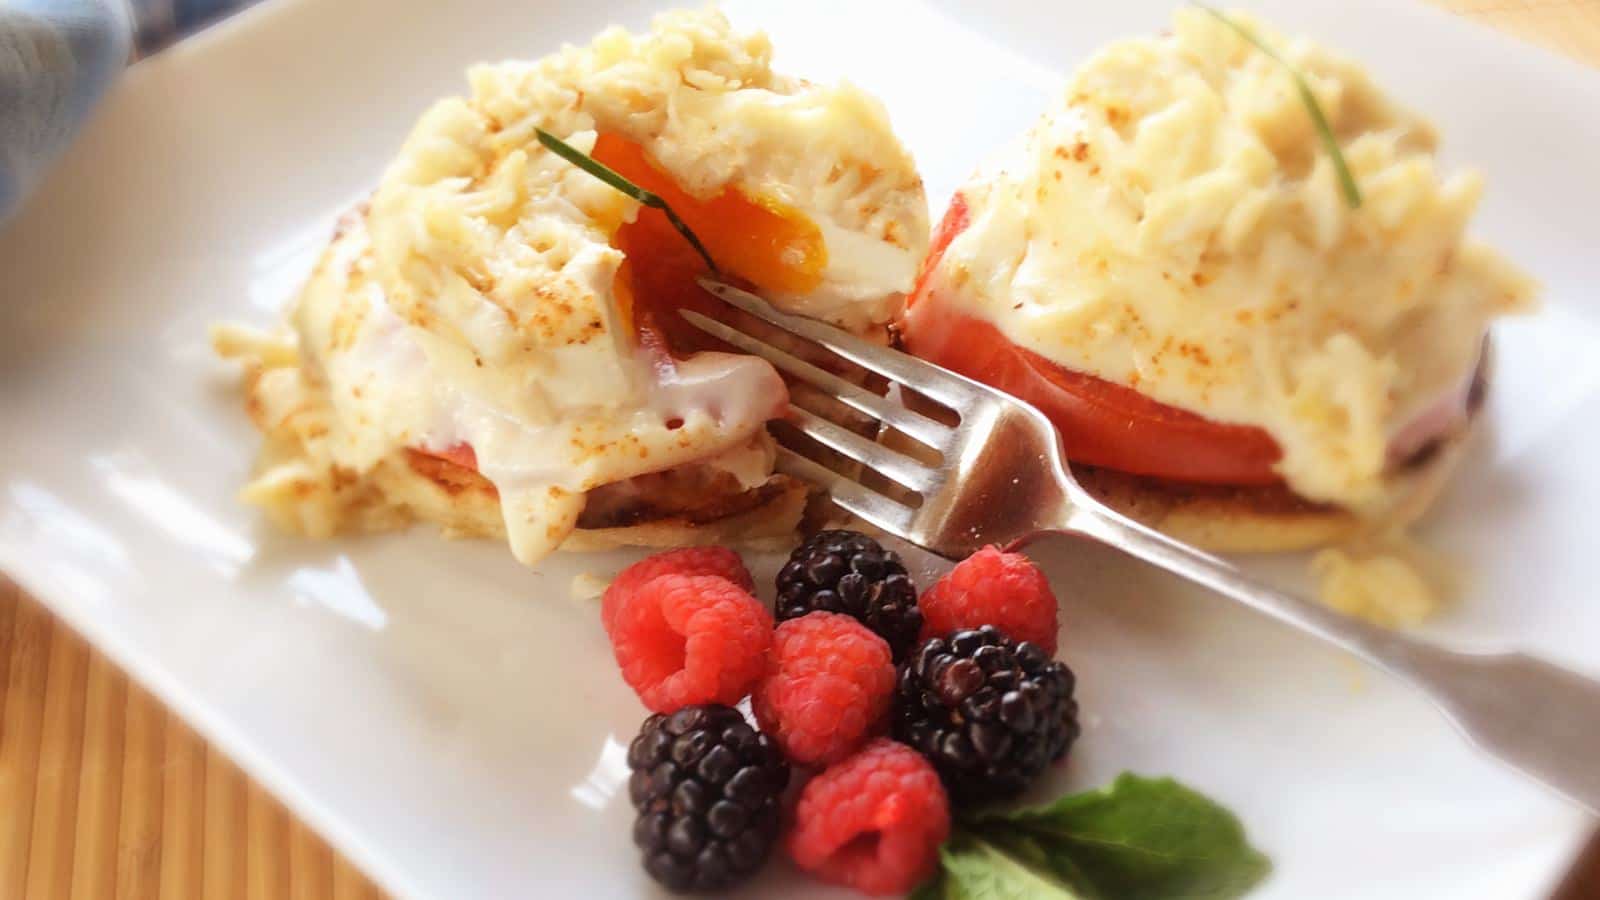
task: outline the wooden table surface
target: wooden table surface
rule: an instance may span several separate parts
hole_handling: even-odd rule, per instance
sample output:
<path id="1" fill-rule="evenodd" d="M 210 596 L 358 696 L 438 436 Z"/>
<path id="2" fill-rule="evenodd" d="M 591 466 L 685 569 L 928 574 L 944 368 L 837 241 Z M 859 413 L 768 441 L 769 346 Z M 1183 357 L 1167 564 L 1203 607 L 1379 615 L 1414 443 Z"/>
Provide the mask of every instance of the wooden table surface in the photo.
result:
<path id="1" fill-rule="evenodd" d="M 0 874 L 0 900 L 146 900 L 319 898 L 361 900 L 380 897 L 379 891 L 235 767 L 34 601 L 0 581 Z M 1600 0 L 1433 0 L 1441 5 L 1576 58 L 1600 65 Z M 1557 900 L 1600 899 L 1600 845 L 1597 841 L 1561 890 Z"/>

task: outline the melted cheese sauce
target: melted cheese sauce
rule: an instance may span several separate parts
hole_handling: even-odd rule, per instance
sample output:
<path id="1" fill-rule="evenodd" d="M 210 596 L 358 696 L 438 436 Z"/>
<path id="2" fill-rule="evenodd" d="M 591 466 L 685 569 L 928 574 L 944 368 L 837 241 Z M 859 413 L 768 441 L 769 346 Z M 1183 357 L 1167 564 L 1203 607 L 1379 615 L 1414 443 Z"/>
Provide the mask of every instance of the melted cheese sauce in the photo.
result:
<path id="1" fill-rule="evenodd" d="M 1381 534 L 1350 542 L 1347 546 L 1320 550 L 1312 560 L 1310 568 L 1322 602 L 1343 613 L 1363 619 L 1383 627 L 1402 628 L 1420 624 L 1440 609 L 1445 598 L 1456 585 L 1455 569 L 1403 534 Z"/>
<path id="2" fill-rule="evenodd" d="M 745 446 L 783 406 L 787 394 L 776 373 L 761 359 L 707 352 L 665 364 L 637 347 L 616 358 L 575 358 L 566 378 L 602 380 L 608 390 L 599 397 L 575 388 L 570 394 L 518 379 L 512 371 L 485 371 L 453 345 L 397 317 L 371 273 L 373 265 L 365 229 L 357 226 L 342 237 L 303 295 L 294 315 L 303 346 L 320 362 L 333 410 L 329 451 L 336 466 L 363 472 L 400 447 L 444 454 L 461 445 L 471 446 L 478 469 L 499 491 L 511 544 L 518 558 L 531 562 L 558 546 L 575 526 L 587 490 L 636 475 L 720 455 L 748 470 Z"/>
<path id="3" fill-rule="evenodd" d="M 1288 40 L 1256 22 L 1246 22 L 1306 74 L 1365 196 L 1359 210 L 1346 206 L 1332 166 L 1285 69 L 1201 10 L 1177 11 L 1169 35 L 1124 41 L 1105 48 L 1078 68 L 1057 106 L 962 189 L 972 213 L 971 226 L 953 241 L 929 283 L 964 312 L 993 322 L 1010 340 L 1069 368 L 1134 388 L 1154 399 L 1219 421 L 1264 428 L 1284 450 L 1278 471 L 1298 494 L 1364 511 L 1378 507 L 1391 446 L 1405 443 L 1407 427 L 1466 384 L 1490 319 L 1532 306 L 1535 284 L 1498 254 L 1464 234 L 1483 187 L 1476 173 L 1443 174 L 1433 159 L 1436 141 L 1429 123 L 1389 100 L 1359 66 L 1303 40 Z"/>

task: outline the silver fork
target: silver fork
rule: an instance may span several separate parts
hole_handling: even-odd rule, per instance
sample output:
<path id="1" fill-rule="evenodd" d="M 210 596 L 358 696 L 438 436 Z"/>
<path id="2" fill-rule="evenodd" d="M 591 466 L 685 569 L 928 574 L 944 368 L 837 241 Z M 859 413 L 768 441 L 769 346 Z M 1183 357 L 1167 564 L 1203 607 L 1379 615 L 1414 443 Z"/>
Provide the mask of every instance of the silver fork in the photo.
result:
<path id="1" fill-rule="evenodd" d="M 826 488 L 835 504 L 889 533 L 948 557 L 960 558 L 987 544 L 1021 546 L 1050 533 L 1091 537 L 1222 594 L 1350 652 L 1423 690 L 1474 744 L 1572 800 L 1592 814 L 1600 814 L 1600 684 L 1526 654 L 1465 652 L 1427 644 L 1342 615 L 1324 606 L 1264 584 L 1225 561 L 1167 537 L 1106 507 L 1080 487 L 1068 470 L 1055 427 L 1035 408 L 988 386 L 818 322 L 782 313 L 753 294 L 706 278 L 701 285 L 729 305 L 952 410 L 960 419 L 952 426 L 914 410 L 893 396 L 881 396 L 751 334 L 687 309 L 680 313 L 699 329 L 747 353 L 765 358 L 781 371 L 931 448 L 943 461 L 934 466 L 793 405 L 787 420 L 803 435 L 920 496 L 920 504 L 910 505 L 818 463 L 780 435 L 778 470 Z"/>

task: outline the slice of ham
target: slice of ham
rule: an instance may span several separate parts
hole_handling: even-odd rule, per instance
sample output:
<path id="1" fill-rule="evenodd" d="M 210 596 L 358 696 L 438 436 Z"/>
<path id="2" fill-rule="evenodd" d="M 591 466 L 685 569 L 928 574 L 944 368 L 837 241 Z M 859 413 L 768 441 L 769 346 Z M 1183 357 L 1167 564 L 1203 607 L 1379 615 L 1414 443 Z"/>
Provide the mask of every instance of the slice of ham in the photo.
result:
<path id="1" fill-rule="evenodd" d="M 1387 456 L 1389 466 L 1399 466 L 1410 460 L 1430 444 L 1454 430 L 1470 416 L 1474 386 L 1479 380 L 1483 360 L 1479 360 L 1459 383 L 1439 395 L 1416 416 L 1391 436 Z"/>

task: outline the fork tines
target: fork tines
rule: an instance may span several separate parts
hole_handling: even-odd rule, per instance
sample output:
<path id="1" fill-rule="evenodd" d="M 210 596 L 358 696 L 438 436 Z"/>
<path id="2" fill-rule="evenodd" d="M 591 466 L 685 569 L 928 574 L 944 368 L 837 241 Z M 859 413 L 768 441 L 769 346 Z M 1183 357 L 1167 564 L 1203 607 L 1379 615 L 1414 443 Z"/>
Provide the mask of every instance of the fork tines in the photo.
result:
<path id="1" fill-rule="evenodd" d="M 688 309 L 679 312 L 693 326 L 741 351 L 767 360 L 794 383 L 806 386 L 872 419 L 881 435 L 884 426 L 904 434 L 932 451 L 936 460 L 943 460 L 956 443 L 960 429 L 904 405 L 905 388 L 958 412 L 979 399 L 979 389 L 966 380 L 891 349 L 874 344 L 824 323 L 780 312 L 755 295 L 711 279 L 702 279 L 701 285 L 715 297 L 787 335 L 805 340 L 811 356 L 820 348 L 903 389 L 878 394 L 766 339 Z M 921 499 L 942 485 L 948 467 L 935 460 L 929 463 L 790 402 L 786 427 L 773 429 L 780 444 L 779 471 L 829 489 L 835 504 L 893 533 L 905 535 Z M 818 445 L 869 469 L 905 491 L 879 491 L 823 463 L 827 456 L 816 452 Z M 910 493 L 903 501 L 888 494 Z"/>

